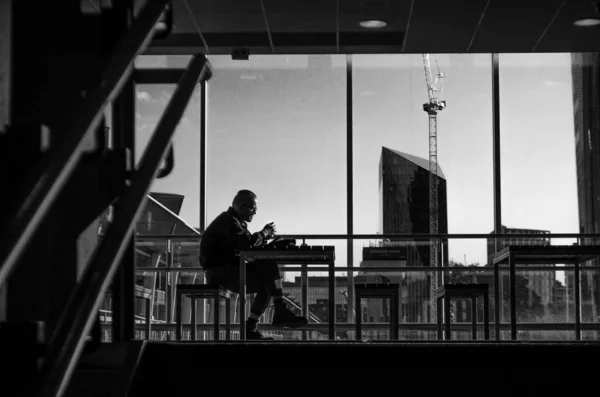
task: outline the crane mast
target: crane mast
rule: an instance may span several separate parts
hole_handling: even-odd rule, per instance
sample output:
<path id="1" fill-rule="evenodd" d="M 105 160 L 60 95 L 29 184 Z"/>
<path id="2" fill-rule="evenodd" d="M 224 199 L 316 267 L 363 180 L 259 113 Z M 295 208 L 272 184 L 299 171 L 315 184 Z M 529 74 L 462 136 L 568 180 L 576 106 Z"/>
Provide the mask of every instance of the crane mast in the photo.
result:
<path id="1" fill-rule="evenodd" d="M 443 82 L 444 74 L 439 71 L 439 67 L 436 61 L 437 71 L 435 78 L 432 74 L 429 54 L 423 54 L 423 58 L 428 96 L 428 102 L 423 105 L 423 110 L 428 113 L 429 127 L 429 211 L 430 234 L 438 234 L 438 201 L 437 186 L 438 182 L 437 141 L 437 113 L 446 107 L 446 101 L 442 100 Z M 439 244 L 438 239 L 432 239 L 430 243 L 430 267 L 437 267 Z M 436 314 L 436 301 L 434 298 L 437 287 L 437 272 L 431 272 L 431 278 L 430 282 L 432 302 L 432 317 L 435 318 Z"/>

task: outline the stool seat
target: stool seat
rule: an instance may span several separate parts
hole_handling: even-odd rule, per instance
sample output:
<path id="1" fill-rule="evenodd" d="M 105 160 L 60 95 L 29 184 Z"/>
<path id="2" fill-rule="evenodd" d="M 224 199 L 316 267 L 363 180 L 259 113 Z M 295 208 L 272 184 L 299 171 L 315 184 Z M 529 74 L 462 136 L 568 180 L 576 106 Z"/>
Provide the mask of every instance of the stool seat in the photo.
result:
<path id="1" fill-rule="evenodd" d="M 399 297 L 399 284 L 390 283 L 392 284 L 360 283 L 354 283 L 355 294 L 356 322 L 356 332 L 355 339 L 357 340 L 361 339 L 362 318 L 362 314 L 360 311 L 360 303 L 362 299 L 371 298 L 381 298 L 390 300 L 390 339 L 398 339 L 399 335 L 398 317 Z"/>
<path id="2" fill-rule="evenodd" d="M 476 303 L 478 297 L 482 297 L 484 305 L 484 339 L 489 340 L 489 284 L 469 283 L 467 284 L 444 284 L 435 291 L 435 298 L 437 302 L 437 309 L 438 339 L 442 340 L 442 307 L 441 302 L 443 298 L 443 303 L 445 327 L 445 336 L 447 340 L 451 339 L 450 317 L 450 301 L 454 298 L 462 298 L 471 299 L 472 325 L 472 335 L 473 339 L 477 340 L 477 308 Z"/>
<path id="3" fill-rule="evenodd" d="M 214 333 L 214 339 L 219 341 L 220 321 L 220 303 L 223 298 L 225 303 L 226 314 L 225 312 L 226 322 L 225 326 L 226 332 L 226 340 L 230 340 L 230 332 L 231 328 L 230 319 L 231 292 L 220 285 L 212 284 L 176 284 L 176 340 L 181 340 L 182 302 L 183 297 L 189 297 L 192 302 L 191 312 L 192 322 L 192 331 L 193 339 L 197 340 L 196 299 L 213 299 L 214 303 L 213 317 Z"/>

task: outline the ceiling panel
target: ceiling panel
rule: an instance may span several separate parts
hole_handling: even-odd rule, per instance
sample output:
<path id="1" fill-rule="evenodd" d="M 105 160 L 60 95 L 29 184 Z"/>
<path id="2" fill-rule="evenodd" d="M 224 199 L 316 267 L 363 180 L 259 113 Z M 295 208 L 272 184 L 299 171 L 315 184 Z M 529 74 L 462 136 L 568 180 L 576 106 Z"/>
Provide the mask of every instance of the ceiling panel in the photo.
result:
<path id="1" fill-rule="evenodd" d="M 596 12 L 591 1 L 583 0 L 262 0 L 225 0 L 186 0 L 197 20 L 193 23 L 184 0 L 174 0 L 175 29 L 168 38 L 153 41 L 147 53 L 187 54 L 206 50 L 198 32 L 202 33 L 212 54 L 226 54 L 236 47 L 246 47 L 253 53 L 416 53 L 475 53 L 572 52 L 597 51 L 600 47 L 600 27 L 578 28 L 571 24 L 576 17 Z M 380 30 L 367 30 L 359 27 L 358 22 L 365 19 L 384 19 L 389 25 Z"/>
<path id="2" fill-rule="evenodd" d="M 417 1 L 414 8 L 405 48 L 405 53 L 420 53 L 424 52 L 441 53 L 455 53 L 466 52 L 488 0 L 468 0 L 458 3 L 454 1 L 442 0 L 432 0 L 428 2 Z"/>
<path id="3" fill-rule="evenodd" d="M 298 0 L 263 0 L 267 21 L 272 32 L 335 32 L 336 26 L 336 0 L 308 0 L 304 1 Z"/>
<path id="4" fill-rule="evenodd" d="M 340 22 L 341 30 L 346 31 L 351 31 L 367 33 L 371 31 L 361 27 L 359 23 L 364 20 L 384 20 L 388 25 L 378 31 L 393 31 L 397 32 L 405 30 L 409 16 L 411 7 L 411 0 L 404 0 L 386 1 L 382 0 L 360 1 L 356 0 L 348 1 L 340 0 Z"/>
<path id="5" fill-rule="evenodd" d="M 173 4 L 175 17 L 174 21 L 177 28 L 176 33 L 197 33 L 196 29 L 192 23 L 188 7 L 196 18 L 196 23 L 202 33 L 221 32 L 228 33 L 259 32 L 266 31 L 260 0 L 187 0 L 187 6 L 185 0 L 174 0 Z"/>
<path id="6" fill-rule="evenodd" d="M 578 27 L 574 25 L 574 21 L 580 18 L 592 16 L 600 17 L 600 13 L 596 12 L 591 1 L 573 1 L 565 4 L 561 11 L 540 41 L 535 51 L 544 52 L 588 52 L 600 50 L 600 26 L 586 27 Z"/>
<path id="7" fill-rule="evenodd" d="M 561 5 L 562 0 L 512 1 L 496 1 L 491 2 L 485 14 L 480 27 L 473 41 L 471 52 L 527 52 L 531 51 Z"/>

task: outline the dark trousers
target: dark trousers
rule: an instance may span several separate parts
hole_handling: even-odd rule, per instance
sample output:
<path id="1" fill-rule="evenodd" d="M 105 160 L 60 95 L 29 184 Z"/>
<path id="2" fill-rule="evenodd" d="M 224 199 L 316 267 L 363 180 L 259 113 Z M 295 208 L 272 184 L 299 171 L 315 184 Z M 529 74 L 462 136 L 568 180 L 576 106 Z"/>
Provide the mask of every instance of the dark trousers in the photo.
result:
<path id="1" fill-rule="evenodd" d="M 282 297 L 282 289 L 275 288 L 275 280 L 281 279 L 280 271 L 276 262 L 265 260 L 257 260 L 246 265 L 246 292 L 255 294 L 250 310 L 255 315 L 262 315 L 268 306 L 272 297 Z M 239 266 L 224 265 L 209 269 L 205 272 L 208 284 L 218 284 L 231 291 L 239 293 L 240 289 Z"/>

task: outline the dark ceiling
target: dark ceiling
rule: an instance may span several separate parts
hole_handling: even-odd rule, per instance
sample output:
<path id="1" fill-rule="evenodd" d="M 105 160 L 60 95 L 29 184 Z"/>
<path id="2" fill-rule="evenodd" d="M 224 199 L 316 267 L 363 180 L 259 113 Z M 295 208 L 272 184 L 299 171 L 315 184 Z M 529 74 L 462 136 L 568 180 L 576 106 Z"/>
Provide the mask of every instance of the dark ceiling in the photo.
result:
<path id="1" fill-rule="evenodd" d="M 246 47 L 251 54 L 380 53 L 514 53 L 537 52 L 592 52 L 600 50 L 600 26 L 578 27 L 572 23 L 579 18 L 594 16 L 600 17 L 594 1 L 580 0 L 173 0 L 174 29 L 167 38 L 153 41 L 147 54 L 191 54 L 199 52 L 213 54 L 230 54 L 235 47 Z M 388 26 L 375 30 L 363 29 L 358 23 L 366 19 L 379 19 L 387 22 Z"/>

